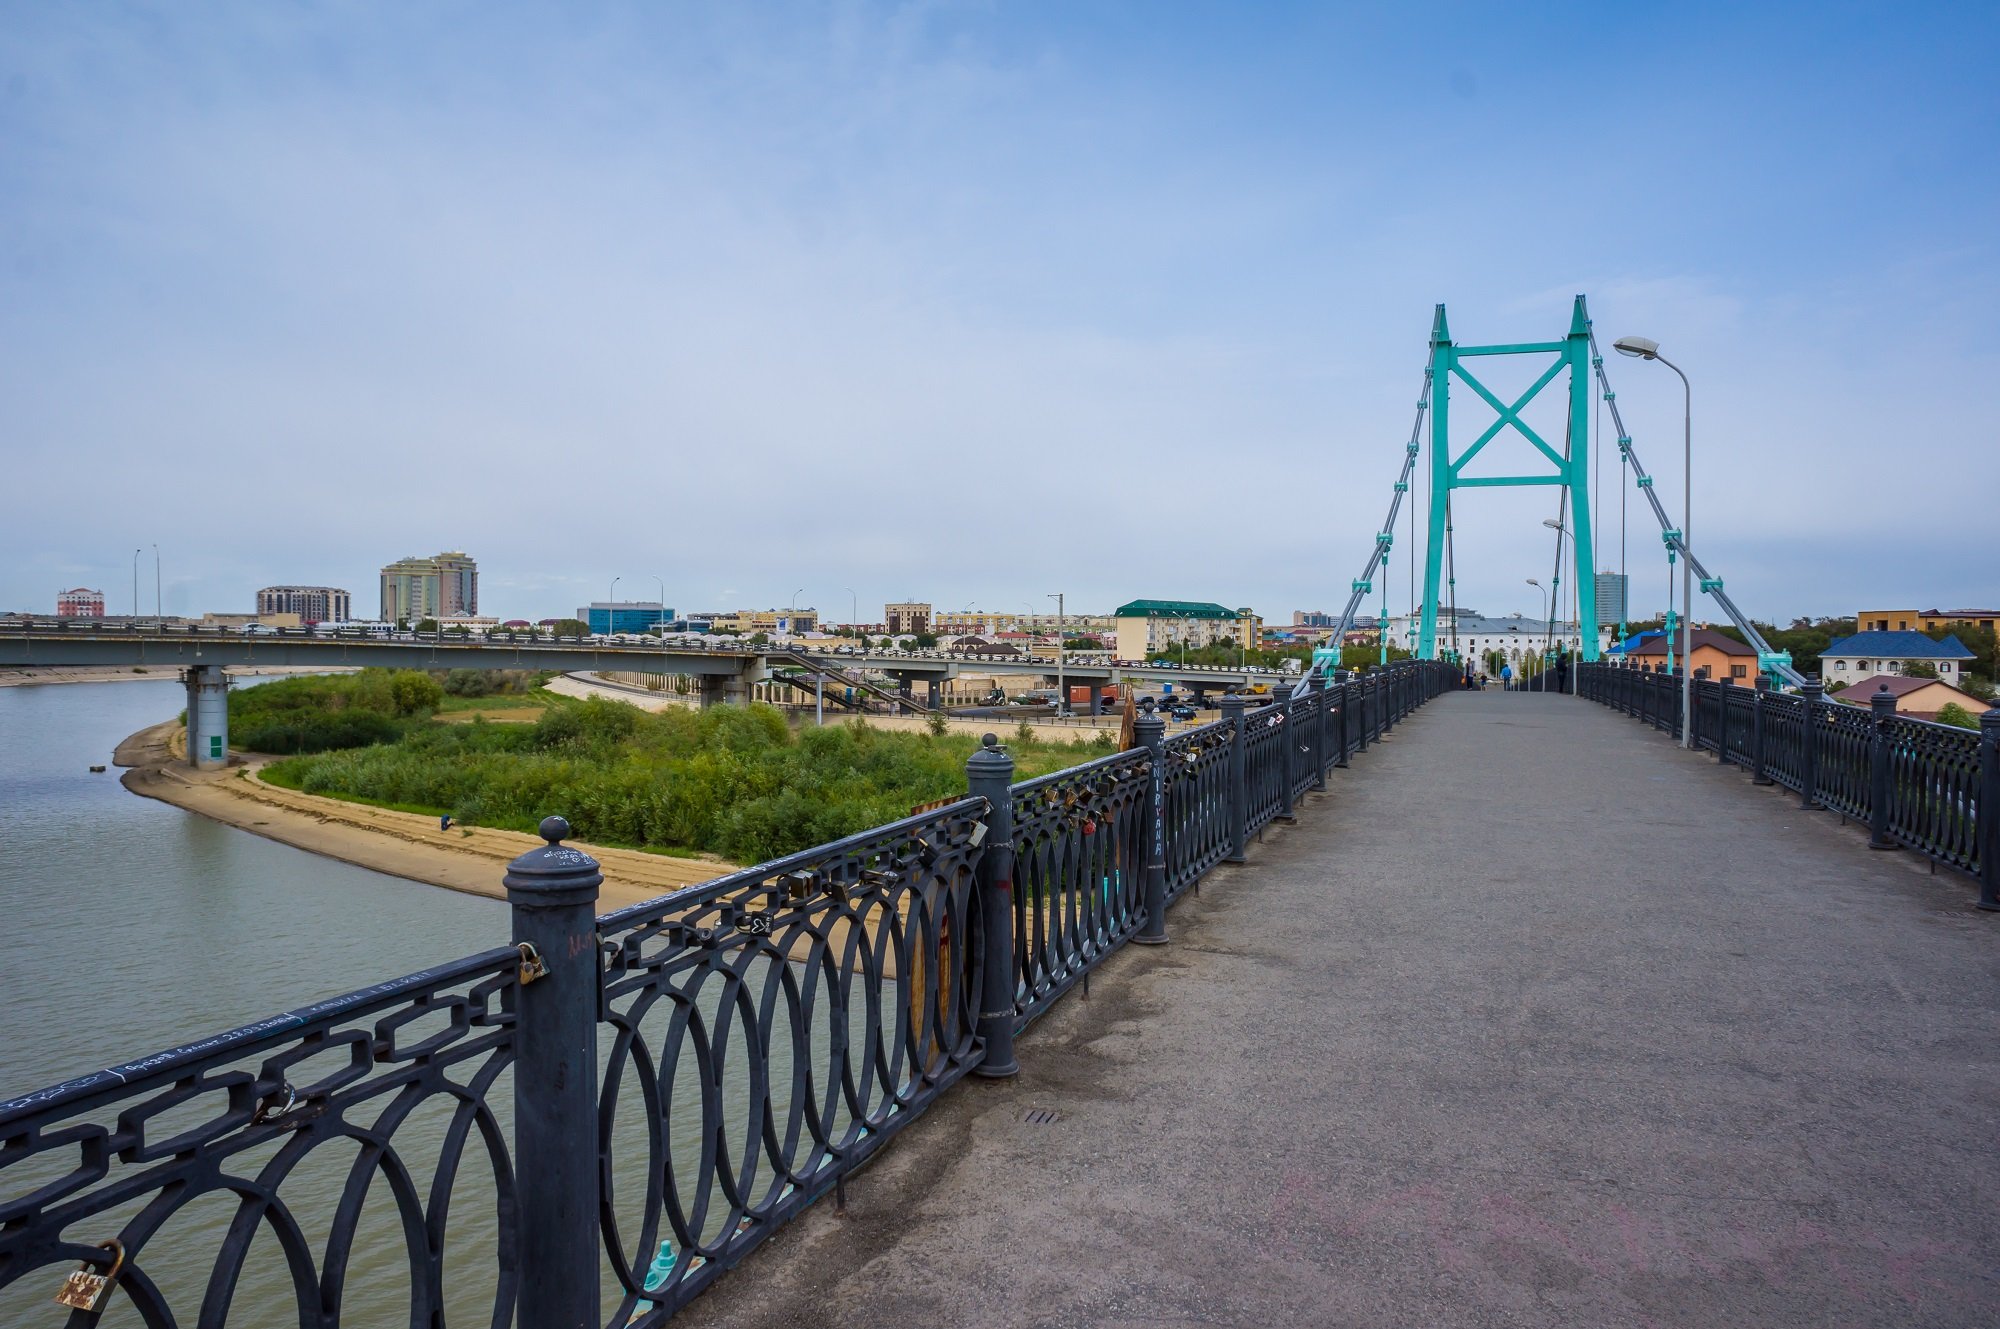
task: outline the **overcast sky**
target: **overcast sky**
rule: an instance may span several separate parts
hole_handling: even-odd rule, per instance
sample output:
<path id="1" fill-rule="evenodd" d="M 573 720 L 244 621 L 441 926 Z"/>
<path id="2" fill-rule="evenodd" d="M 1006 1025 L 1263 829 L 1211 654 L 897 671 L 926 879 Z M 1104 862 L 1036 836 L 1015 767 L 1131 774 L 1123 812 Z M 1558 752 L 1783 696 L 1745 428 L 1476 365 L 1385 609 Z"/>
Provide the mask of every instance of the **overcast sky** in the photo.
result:
<path id="1" fill-rule="evenodd" d="M 94 585 L 128 613 L 136 547 L 147 613 L 159 544 L 167 611 L 245 610 L 264 583 L 336 583 L 372 616 L 382 562 L 457 547 L 480 560 L 483 612 L 542 618 L 608 592 L 697 609 L 813 604 L 839 620 L 909 597 L 947 608 L 1104 610 L 1132 597 L 1218 600 L 1286 620 L 1295 608 L 1339 609 L 1381 523 L 1414 413 L 1436 301 L 1462 343 L 1557 339 L 1582 291 L 1601 337 L 1652 336 L 1694 381 L 1695 548 L 1758 617 L 1999 602 L 2000 18 L 1984 5 L 1617 6 L 861 5 L 6 5 L 0 37 L 0 608 L 51 612 L 59 588 Z M 1549 580 L 1555 490 L 1463 491 L 1454 502 L 1460 602 L 1491 613 L 1540 612 L 1530 575 Z M 1680 386 L 1665 367 L 1609 356 L 1618 402 L 1667 503 L 1680 511 Z M 1656 524 L 1634 507 L 1626 547 L 1636 612 L 1664 607 L 1667 576 Z M 1619 566 L 1616 451 L 1606 444 L 1599 565 Z M 1399 529 L 1388 606 L 1406 609 L 1412 544 Z M 1475 433 L 1492 416 L 1459 389 L 1453 419 Z M 1532 464 L 1520 441 L 1488 448 L 1499 472 Z M 1530 378 L 1490 360 L 1497 389 Z"/>

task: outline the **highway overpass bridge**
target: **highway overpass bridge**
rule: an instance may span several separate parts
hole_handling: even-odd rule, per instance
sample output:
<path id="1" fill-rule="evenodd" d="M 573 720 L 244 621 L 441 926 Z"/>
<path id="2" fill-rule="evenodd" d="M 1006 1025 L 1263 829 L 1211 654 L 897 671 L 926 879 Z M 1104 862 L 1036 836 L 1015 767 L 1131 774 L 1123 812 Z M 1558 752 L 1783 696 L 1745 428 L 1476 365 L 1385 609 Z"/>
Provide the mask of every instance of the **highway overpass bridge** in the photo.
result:
<path id="1" fill-rule="evenodd" d="M 227 761 L 226 671 L 285 668 L 386 668 L 626 672 L 685 676 L 694 680 L 701 705 L 738 704 L 748 701 L 752 685 L 792 669 L 881 674 L 894 681 L 894 697 L 916 711 L 938 707 L 944 683 L 964 675 L 1037 674 L 1050 687 L 1061 681 L 1093 687 L 1090 713 L 1100 713 L 1102 685 L 1129 682 L 1142 688 L 1166 686 L 1195 694 L 1290 687 L 1294 677 L 1278 671 L 1198 665 L 1081 663 L 948 652 L 844 652 L 793 643 L 781 646 L 641 644 L 492 633 L 482 636 L 372 635 L 283 628 L 257 634 L 165 623 L 0 619 L 0 668 L 112 666 L 180 670 L 188 690 L 190 761 L 207 768 Z"/>

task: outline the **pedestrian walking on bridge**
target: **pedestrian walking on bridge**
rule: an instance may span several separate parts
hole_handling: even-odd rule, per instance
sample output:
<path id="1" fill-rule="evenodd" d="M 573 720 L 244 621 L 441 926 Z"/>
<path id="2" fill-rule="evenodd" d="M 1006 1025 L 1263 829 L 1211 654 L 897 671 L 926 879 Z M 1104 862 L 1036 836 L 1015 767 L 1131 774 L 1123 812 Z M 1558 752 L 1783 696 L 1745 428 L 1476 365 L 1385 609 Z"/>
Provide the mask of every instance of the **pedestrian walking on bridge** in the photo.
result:
<path id="1" fill-rule="evenodd" d="M 1503 663 L 1500 673 L 1503 690 L 1512 690 L 1513 669 L 1510 664 Z"/>

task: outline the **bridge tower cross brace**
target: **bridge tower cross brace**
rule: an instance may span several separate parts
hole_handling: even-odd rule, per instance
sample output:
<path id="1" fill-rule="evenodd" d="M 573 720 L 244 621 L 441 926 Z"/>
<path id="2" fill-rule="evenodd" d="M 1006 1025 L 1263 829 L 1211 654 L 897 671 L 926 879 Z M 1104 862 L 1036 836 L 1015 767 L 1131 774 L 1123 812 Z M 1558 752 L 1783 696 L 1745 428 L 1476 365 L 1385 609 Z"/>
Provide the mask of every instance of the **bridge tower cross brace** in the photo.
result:
<path id="1" fill-rule="evenodd" d="M 1595 560 L 1588 502 L 1590 328 L 1584 296 L 1575 296 L 1571 328 L 1561 341 L 1462 347 L 1451 340 L 1443 303 L 1436 306 L 1430 344 L 1431 462 L 1425 583 L 1418 651 L 1419 658 L 1437 659 L 1437 623 L 1449 495 L 1459 488 L 1565 485 L 1581 655 L 1586 662 L 1598 659 L 1598 623 L 1595 599 Z M 1485 356 L 1552 354 L 1557 358 L 1524 394 L 1510 405 L 1493 394 L 1463 362 Z M 1462 475 L 1465 465 L 1506 428 L 1525 438 L 1554 468 L 1552 472 L 1491 477 Z M 1519 413 L 1568 370 L 1568 436 L 1566 449 L 1559 452 L 1523 421 Z M 1493 408 L 1499 417 L 1457 457 L 1452 456 L 1449 427 L 1449 402 L 1454 378 Z"/>

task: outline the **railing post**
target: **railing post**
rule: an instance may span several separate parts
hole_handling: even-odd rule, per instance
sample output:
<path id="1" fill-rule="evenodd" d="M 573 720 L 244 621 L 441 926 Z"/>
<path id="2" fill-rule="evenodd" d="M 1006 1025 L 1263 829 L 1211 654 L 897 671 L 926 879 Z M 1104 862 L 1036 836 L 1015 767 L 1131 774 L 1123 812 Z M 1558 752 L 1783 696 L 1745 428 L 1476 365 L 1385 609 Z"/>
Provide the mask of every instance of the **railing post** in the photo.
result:
<path id="1" fill-rule="evenodd" d="M 1229 759 L 1229 807 L 1231 847 L 1226 862 L 1243 863 L 1247 856 L 1247 823 L 1249 816 L 1247 789 L 1247 738 L 1244 714 L 1246 701 L 1240 694 L 1230 693 L 1223 696 L 1220 703 L 1223 720 L 1231 726 L 1232 738 Z"/>
<path id="2" fill-rule="evenodd" d="M 1290 822 L 1295 821 L 1293 791 L 1293 765 L 1297 741 L 1292 729 L 1296 711 L 1290 696 L 1276 703 L 1279 721 L 1279 749 L 1280 805 L 1277 818 Z"/>
<path id="3" fill-rule="evenodd" d="M 1753 701 L 1751 743 L 1753 784 L 1770 786 L 1775 782 L 1768 772 L 1766 753 L 1766 727 L 1767 705 L 1770 685 L 1767 677 L 1761 674 L 1756 681 Z"/>
<path id="4" fill-rule="evenodd" d="M 1728 753 L 1731 717 L 1730 695 L 1729 689 L 1732 685 L 1727 680 L 1719 680 L 1715 682 L 1718 721 L 1717 728 L 1717 764 L 1727 764 L 1729 760 Z"/>
<path id="5" fill-rule="evenodd" d="M 1337 749 L 1335 767 L 1344 769 L 1349 766 L 1349 752 L 1352 730 L 1353 691 L 1350 671 L 1342 669 L 1336 671 L 1339 682 L 1339 717 L 1336 727 Z"/>
<path id="6" fill-rule="evenodd" d="M 1811 810 L 1818 806 L 1817 787 L 1818 754 L 1820 743 L 1820 708 L 1824 687 L 1820 679 L 1806 681 L 1801 692 L 1803 703 L 1801 745 L 1801 809 Z"/>
<path id="7" fill-rule="evenodd" d="M 1316 733 L 1314 744 L 1314 789 L 1324 790 L 1327 785 L 1327 774 L 1329 766 L 1328 751 L 1330 744 L 1330 709 L 1332 705 L 1332 681 L 1323 673 L 1318 676 L 1316 693 L 1318 704 L 1315 721 Z"/>
<path id="8" fill-rule="evenodd" d="M 1981 836 L 1980 850 L 1981 863 L 1979 908 L 1988 911 L 2000 910 L 2000 708 L 1990 708 L 1981 715 L 1979 735 L 1979 777 L 1976 832 Z"/>
<path id="9" fill-rule="evenodd" d="M 1686 703 L 1681 723 L 1687 727 L 1688 745 L 1691 752 L 1699 752 L 1701 737 L 1701 728 L 1699 720 L 1702 680 L 1692 679 L 1685 695 Z"/>
<path id="10" fill-rule="evenodd" d="M 599 1220 L 597 1023 L 601 978 L 594 920 L 602 877 L 594 859 L 559 842 L 571 832 L 564 818 L 551 816 L 539 823 L 545 846 L 514 859 L 504 879 L 515 943 L 522 948 L 521 982 L 516 995 L 514 1093 L 516 1189 L 524 1201 L 517 1208 L 518 1325 L 558 1329 L 598 1329 L 601 1324 L 598 1272 Z"/>
<path id="11" fill-rule="evenodd" d="M 1359 710 L 1356 740 L 1356 753 L 1366 752 L 1371 735 L 1373 687 L 1371 676 L 1365 670 L 1357 671 L 1356 682 L 1359 701 Z"/>
<path id="12" fill-rule="evenodd" d="M 1870 848 L 1881 850 L 1897 848 L 1889 833 L 1892 805 L 1891 723 L 1895 714 L 1895 699 L 1884 683 L 1870 699 L 1872 722 L 1870 752 Z"/>
<path id="13" fill-rule="evenodd" d="M 1142 709 L 1134 724 L 1136 742 L 1149 751 L 1147 847 L 1144 866 L 1143 886 L 1145 921 L 1133 939 L 1136 944 L 1161 945 L 1169 941 L 1165 924 L 1166 894 L 1166 864 L 1164 792 L 1166 763 L 1165 741 L 1166 723 L 1154 710 L 1151 698 L 1141 702 Z"/>
<path id="14" fill-rule="evenodd" d="M 966 763 L 968 793 L 987 800 L 986 837 L 973 881 L 978 894 L 982 977 L 977 1031 L 984 1048 L 983 1059 L 973 1073 L 986 1079 L 1016 1076 L 1020 1068 L 1014 1051 L 1015 985 L 1013 870 L 1014 861 L 1012 780 L 1016 763 L 990 732 Z"/>

